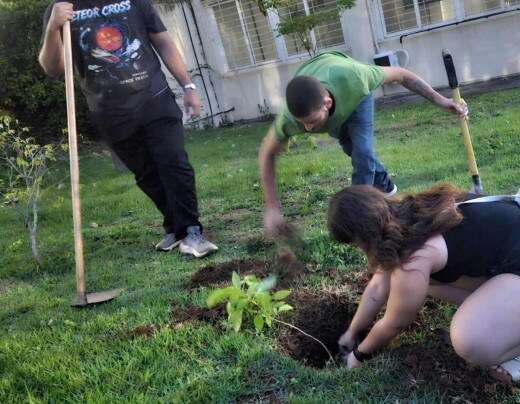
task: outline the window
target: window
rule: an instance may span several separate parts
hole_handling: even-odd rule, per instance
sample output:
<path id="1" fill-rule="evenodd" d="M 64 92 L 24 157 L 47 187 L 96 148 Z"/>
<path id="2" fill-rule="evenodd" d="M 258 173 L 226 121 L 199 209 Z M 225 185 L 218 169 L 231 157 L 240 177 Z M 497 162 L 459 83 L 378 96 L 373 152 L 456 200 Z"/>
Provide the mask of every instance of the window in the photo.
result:
<path id="1" fill-rule="evenodd" d="M 230 68 L 234 68 L 253 65 L 263 62 L 277 59 L 277 56 L 274 39 L 273 32 L 267 18 L 260 11 L 256 3 L 251 0 L 242 0 L 240 1 L 232 0 L 216 3 L 213 7 L 228 64 Z"/>
<path id="2" fill-rule="evenodd" d="M 390 36 L 412 31 L 419 31 L 423 28 L 438 25 L 455 21 L 462 21 L 467 17 L 499 11 L 520 4 L 520 0 L 377 0 L 380 14 L 382 18 L 383 32 L 385 36 Z"/>
<path id="3" fill-rule="evenodd" d="M 386 33 L 389 34 L 406 31 L 453 20 L 454 14 L 453 0 L 380 0 Z"/>
<path id="4" fill-rule="evenodd" d="M 464 0 L 464 7 L 467 15 L 469 16 L 489 11 L 493 11 L 497 10 L 501 8 L 501 0 Z"/>
<path id="5" fill-rule="evenodd" d="M 344 40 L 341 23 L 338 16 L 337 20 L 321 24 L 314 28 L 314 32 L 316 44 L 318 49 L 323 49 L 343 44 Z M 336 0 L 308 0 L 309 12 L 311 13 L 315 12 L 332 11 L 336 6 Z"/>
<path id="6" fill-rule="evenodd" d="M 338 15 L 338 20 L 325 23 L 316 26 L 312 33 L 310 39 L 317 49 L 324 49 L 344 44 L 344 39 L 340 20 Z M 280 10 L 280 18 L 287 18 L 303 16 L 319 12 L 330 11 L 336 7 L 336 0 L 300 0 L 290 7 Z M 284 36 L 288 56 L 306 53 L 301 40 L 294 34 Z"/>
<path id="7" fill-rule="evenodd" d="M 288 8 L 280 11 L 280 15 L 268 17 L 261 13 L 255 0 L 217 0 L 211 4 L 220 34 L 229 68 L 233 69 L 257 65 L 262 63 L 284 59 L 289 56 L 307 53 L 300 40 L 294 35 L 287 35 L 282 38 L 277 36 L 275 29 L 279 18 L 310 15 L 314 12 L 328 11 L 334 9 L 336 0 L 298 0 Z M 344 45 L 343 33 L 339 16 L 337 20 L 321 24 L 314 29 L 310 39 L 317 49 L 322 49 Z"/>

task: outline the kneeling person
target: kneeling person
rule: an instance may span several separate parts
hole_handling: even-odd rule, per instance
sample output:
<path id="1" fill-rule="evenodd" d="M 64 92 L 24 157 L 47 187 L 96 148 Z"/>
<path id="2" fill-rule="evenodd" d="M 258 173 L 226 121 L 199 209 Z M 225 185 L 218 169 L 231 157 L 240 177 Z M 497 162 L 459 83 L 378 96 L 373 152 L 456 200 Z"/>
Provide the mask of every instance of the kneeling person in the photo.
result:
<path id="1" fill-rule="evenodd" d="M 387 344 L 404 328 L 412 323 L 428 295 L 453 303 L 459 306 L 451 322 L 450 337 L 456 353 L 470 363 L 492 367 L 495 378 L 520 380 L 520 206 L 513 198 L 489 202 L 478 200 L 459 203 L 466 195 L 448 185 L 439 185 L 429 190 L 399 199 L 389 198 L 375 188 L 366 186 L 352 186 L 336 194 L 331 201 L 329 213 L 329 228 L 332 236 L 338 241 L 359 247 L 368 256 L 369 270 L 373 275 L 363 294 L 357 310 L 345 334 L 340 338 L 339 343 L 348 352 L 347 363 L 349 368 L 356 368 Z M 385 304 L 386 309 L 383 317 L 374 324 L 365 338 L 357 345 L 358 338 L 370 327 Z"/>

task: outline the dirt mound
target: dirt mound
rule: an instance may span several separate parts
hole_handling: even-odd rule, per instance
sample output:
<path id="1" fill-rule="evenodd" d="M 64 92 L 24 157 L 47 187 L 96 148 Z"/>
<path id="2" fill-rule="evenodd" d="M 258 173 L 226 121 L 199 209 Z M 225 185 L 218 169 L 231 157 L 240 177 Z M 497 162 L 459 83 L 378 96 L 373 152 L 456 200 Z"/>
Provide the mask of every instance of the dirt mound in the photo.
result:
<path id="1" fill-rule="evenodd" d="M 291 252 L 283 251 L 277 255 L 277 258 L 271 262 L 259 260 L 245 261 L 247 260 L 237 260 L 217 265 L 213 265 L 202 268 L 192 275 L 190 286 L 193 289 L 202 286 L 218 285 L 224 283 L 230 283 L 232 274 L 235 270 L 240 276 L 249 275 L 254 275 L 260 278 L 264 278 L 270 274 L 276 274 L 279 278 L 279 286 L 288 285 L 293 280 L 301 274 L 304 268 L 295 258 Z"/>
<path id="2" fill-rule="evenodd" d="M 402 382 L 406 385 L 409 392 L 420 386 L 425 387 L 424 385 L 441 386 L 449 402 L 466 402 L 471 403 L 488 402 L 492 403 L 501 401 L 498 397 L 505 398 L 513 393 L 514 388 L 493 379 L 485 369 L 470 366 L 455 353 L 447 341 L 447 335 L 440 335 L 439 330 L 435 330 L 432 334 L 429 344 L 402 346 L 392 351 L 392 355 L 397 356 L 402 365 L 406 370 Z"/>
<path id="3" fill-rule="evenodd" d="M 191 280 L 191 288 L 196 288 L 202 286 L 208 286 L 227 282 L 228 284 L 231 280 L 232 272 L 237 272 L 240 276 L 249 275 L 255 275 L 258 277 L 265 277 L 269 274 L 271 265 L 267 262 L 258 260 L 251 261 L 239 260 L 228 262 L 222 264 L 209 266 L 202 268 L 192 275 Z"/>
<path id="4" fill-rule="evenodd" d="M 156 326 L 153 324 L 147 324 L 149 325 L 144 325 L 138 326 L 132 330 L 128 332 L 128 337 L 134 339 L 132 338 L 145 337 L 150 337 L 154 335 L 157 330 Z"/>
<path id="5" fill-rule="evenodd" d="M 225 305 L 220 305 L 212 309 L 201 307 L 180 307 L 172 303 L 170 312 L 171 326 L 173 328 L 181 323 L 197 321 L 206 322 L 213 324 L 217 324 L 223 317 L 225 313 Z"/>
<path id="6" fill-rule="evenodd" d="M 356 308 L 356 303 L 350 301 L 345 296 L 329 292 L 314 293 L 306 292 L 298 292 L 288 297 L 288 303 L 294 307 L 291 317 L 287 321 L 321 341 L 326 346 L 334 357 L 338 352 L 338 339 L 346 330 Z M 323 368 L 329 359 L 329 355 L 321 345 L 317 342 L 298 331 L 285 326 L 280 326 L 280 331 L 278 339 L 283 352 L 295 359 L 313 367 Z"/>

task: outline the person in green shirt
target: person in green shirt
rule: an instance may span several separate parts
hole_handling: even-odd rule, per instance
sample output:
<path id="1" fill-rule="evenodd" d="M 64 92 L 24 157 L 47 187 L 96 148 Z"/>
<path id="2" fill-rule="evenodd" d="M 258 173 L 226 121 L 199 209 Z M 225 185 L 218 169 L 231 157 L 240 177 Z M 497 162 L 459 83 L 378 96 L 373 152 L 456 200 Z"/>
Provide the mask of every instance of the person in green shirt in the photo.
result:
<path id="1" fill-rule="evenodd" d="M 290 137 L 296 134 L 307 132 L 314 133 L 327 133 L 337 138 L 345 153 L 350 156 L 353 168 L 352 184 L 373 185 L 389 196 L 395 194 L 397 189 L 381 162 L 377 159 L 373 145 L 373 119 L 374 104 L 371 92 L 384 84 L 397 83 L 429 100 L 445 110 L 461 116 L 467 116 L 467 108 L 464 102 L 458 103 L 441 95 L 422 79 L 410 71 L 397 67 L 383 67 L 361 63 L 340 52 L 327 52 L 318 55 L 303 64 L 286 87 L 286 104 L 265 137 L 259 152 L 259 161 L 265 200 L 264 229 L 268 235 L 273 235 L 284 223 L 280 203 L 277 197 L 275 187 L 275 164 L 276 158 Z"/>

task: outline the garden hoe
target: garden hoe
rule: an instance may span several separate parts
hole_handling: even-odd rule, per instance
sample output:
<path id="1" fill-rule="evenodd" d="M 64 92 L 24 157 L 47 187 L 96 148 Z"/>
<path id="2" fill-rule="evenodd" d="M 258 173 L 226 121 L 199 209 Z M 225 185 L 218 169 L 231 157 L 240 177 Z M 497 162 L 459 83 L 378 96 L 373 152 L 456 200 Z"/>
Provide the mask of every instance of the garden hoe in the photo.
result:
<path id="1" fill-rule="evenodd" d="M 459 119 L 469 168 L 472 177 L 473 187 L 472 192 L 479 195 L 483 195 L 484 193 L 476 162 L 469 130 L 467 117 L 459 118 Z M 443 50 L 442 54 L 447 74 L 450 87 L 452 90 L 452 97 L 455 102 L 460 102 L 461 99 L 458 82 L 455 68 L 451 54 L 447 50 Z"/>
<path id="2" fill-rule="evenodd" d="M 76 266 L 76 296 L 72 303 L 72 306 L 80 307 L 105 302 L 113 299 L 119 295 L 120 290 L 112 290 L 94 293 L 86 293 L 84 261 L 83 254 L 83 245 L 81 223 L 81 212 L 79 186 L 79 170 L 77 144 L 76 120 L 74 94 L 73 71 L 71 43 L 71 39 L 70 22 L 66 22 L 63 28 L 64 56 L 65 70 L 65 79 L 67 110 L 68 129 L 70 164 L 73 215 L 74 231 L 75 262 Z"/>

